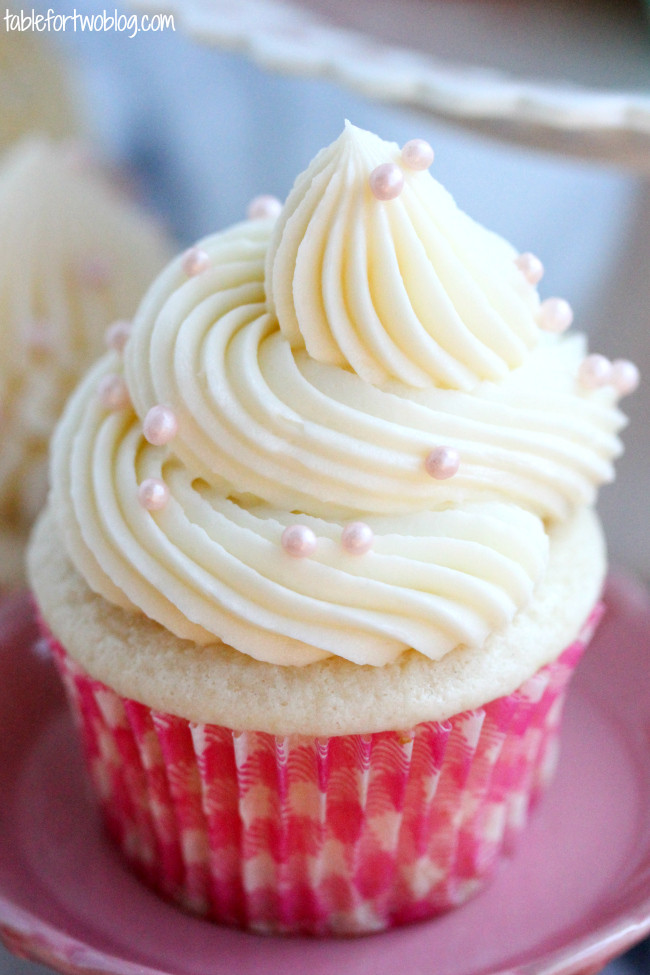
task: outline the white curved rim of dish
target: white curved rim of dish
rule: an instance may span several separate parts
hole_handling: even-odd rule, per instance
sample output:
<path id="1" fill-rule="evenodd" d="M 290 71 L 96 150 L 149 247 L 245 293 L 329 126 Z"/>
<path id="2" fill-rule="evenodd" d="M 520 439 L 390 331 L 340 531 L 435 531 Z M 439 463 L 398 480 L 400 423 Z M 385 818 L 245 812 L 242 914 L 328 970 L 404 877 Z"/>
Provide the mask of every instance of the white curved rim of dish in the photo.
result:
<path id="1" fill-rule="evenodd" d="M 517 80 L 504 73 L 462 65 L 450 66 L 435 58 L 374 40 L 355 30 L 334 27 L 311 12 L 283 0 L 130 0 L 130 6 L 142 13 L 170 13 L 186 35 L 208 44 L 244 52 L 262 67 L 288 74 L 323 76 L 368 96 L 465 121 L 500 120 L 567 132 L 604 134 L 624 132 L 650 137 L 650 96 L 621 92 L 602 92 L 579 86 Z"/>
<path id="2" fill-rule="evenodd" d="M 11 952 L 17 956 L 49 967 L 66 975 L 151 975 L 169 975 L 163 970 L 130 962 L 116 955 L 110 955 L 102 950 L 97 950 L 76 937 L 66 933 L 35 915 L 15 906 L 0 896 L 0 941 Z"/>
<path id="3" fill-rule="evenodd" d="M 63 931 L 25 910 L 15 906 L 0 896 L 0 941 L 10 951 L 20 957 L 48 966 L 66 975 L 170 975 L 169 971 L 140 962 L 131 962 L 124 958 L 93 947 L 78 938 Z M 537 962 L 529 960 L 526 969 L 531 975 L 563 975 L 592 972 L 594 966 L 604 966 L 641 940 L 650 931 L 650 901 L 644 906 L 602 927 L 568 946 L 564 946 Z M 491 975 L 513 975 L 511 968 L 495 970 Z"/>

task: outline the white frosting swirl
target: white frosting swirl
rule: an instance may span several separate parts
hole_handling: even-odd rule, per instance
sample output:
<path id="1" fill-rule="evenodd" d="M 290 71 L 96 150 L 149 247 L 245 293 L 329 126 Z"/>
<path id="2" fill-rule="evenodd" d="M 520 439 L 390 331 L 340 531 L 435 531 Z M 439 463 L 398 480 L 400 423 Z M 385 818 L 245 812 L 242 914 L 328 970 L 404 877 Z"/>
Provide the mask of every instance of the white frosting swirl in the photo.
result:
<path id="1" fill-rule="evenodd" d="M 247 222 L 199 242 L 210 258 L 208 270 L 188 278 L 181 257 L 168 266 L 143 301 L 125 352 L 124 373 L 134 408 L 109 414 L 96 395 L 101 376 L 121 369 L 117 355 L 102 360 L 73 397 L 58 431 L 53 450 L 54 499 L 71 556 L 93 589 L 121 606 L 138 608 L 173 632 L 202 644 L 221 640 L 254 657 L 279 664 L 304 665 L 333 653 L 360 664 L 384 665 L 411 647 L 435 660 L 460 644 L 479 646 L 527 603 L 544 573 L 548 552 L 547 527 L 594 500 L 597 485 L 612 478 L 622 418 L 611 387 L 586 392 L 575 379 L 585 351 L 582 338 L 540 335 L 534 319 L 538 296 L 514 265 L 515 251 L 461 214 L 428 173 L 408 173 L 401 199 L 384 203 L 368 198 L 367 176 L 378 163 L 397 159 L 396 148 L 349 126 L 337 143 L 319 155 L 295 186 L 274 231 L 271 221 Z M 143 439 L 142 420 L 157 403 L 175 410 L 179 431 L 168 446 L 152 446 Z M 281 549 L 282 529 L 296 522 L 312 528 L 318 540 L 315 553 L 299 561 Z M 457 476 L 437 481 L 426 472 L 425 456 L 435 445 L 453 445 L 462 458 Z M 363 520 L 374 530 L 374 548 L 360 557 L 341 545 L 342 529 L 352 520 Z M 161 478 L 171 495 L 163 510 L 148 512 L 137 504 L 137 487 L 147 477 Z M 362 258 L 371 246 L 375 252 L 370 271 Z M 437 297 L 424 309 L 427 288 Z"/>
<path id="2" fill-rule="evenodd" d="M 521 364 L 539 335 L 534 320 L 538 298 L 514 265 L 516 253 L 507 243 L 460 212 L 449 194 L 427 173 L 409 173 L 402 193 L 388 205 L 372 196 L 367 175 L 382 163 L 399 161 L 399 149 L 366 132 L 362 133 L 348 123 L 340 139 L 320 154 L 297 182 L 276 227 L 267 258 L 268 300 L 293 348 L 305 348 L 313 360 L 351 368 L 368 383 L 381 384 L 390 378 L 415 387 L 441 386 L 470 390 L 479 380 L 504 378 L 508 370 Z"/>

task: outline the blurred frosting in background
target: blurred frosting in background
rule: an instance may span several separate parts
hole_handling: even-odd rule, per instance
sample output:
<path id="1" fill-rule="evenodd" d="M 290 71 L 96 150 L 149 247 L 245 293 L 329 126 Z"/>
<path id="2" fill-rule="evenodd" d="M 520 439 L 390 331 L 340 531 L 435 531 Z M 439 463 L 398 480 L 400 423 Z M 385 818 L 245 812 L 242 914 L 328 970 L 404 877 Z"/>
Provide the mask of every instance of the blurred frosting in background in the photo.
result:
<path id="1" fill-rule="evenodd" d="M 70 81 L 64 64 L 37 34 L 1 32 L 0 37 L 0 82 L 2 89 L 0 176 L 0 456 L 0 587 L 24 583 L 23 550 L 31 525 L 46 497 L 49 438 L 64 402 L 90 363 L 105 350 L 105 331 L 114 321 L 132 316 L 144 290 L 175 249 L 158 221 L 133 198 L 125 172 L 108 171 L 84 142 L 80 111 L 69 100 Z"/>
<path id="2" fill-rule="evenodd" d="M 2 441 L 0 447 L 0 578 L 4 583 L 21 579 L 22 542 L 46 497 L 49 436 L 66 400 L 89 363 L 105 350 L 105 331 L 114 321 L 132 316 L 144 289 L 170 256 L 172 247 L 156 222 L 140 210 L 78 145 L 31 136 L 21 140 L 3 156 L 0 172 L 0 346 L 0 401 L 2 408 Z"/>
<path id="3" fill-rule="evenodd" d="M 38 34 L 31 32 L 7 32 L 3 15 L 0 22 L 0 151 L 4 150 L 25 133 L 40 132 L 56 137 L 69 136 L 78 131 L 80 122 L 79 114 L 68 89 L 68 81 L 65 69 L 55 49 Z"/>

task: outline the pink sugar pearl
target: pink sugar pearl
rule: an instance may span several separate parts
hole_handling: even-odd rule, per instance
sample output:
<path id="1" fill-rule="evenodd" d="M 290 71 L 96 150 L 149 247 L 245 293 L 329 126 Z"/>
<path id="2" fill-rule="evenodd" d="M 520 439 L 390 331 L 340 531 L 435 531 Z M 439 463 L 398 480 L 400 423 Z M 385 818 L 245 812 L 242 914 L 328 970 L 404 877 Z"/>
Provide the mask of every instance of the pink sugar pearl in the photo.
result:
<path id="1" fill-rule="evenodd" d="M 515 263 L 527 281 L 532 285 L 538 284 L 541 280 L 544 274 L 544 267 L 541 261 L 533 253 L 526 252 L 521 254 L 516 258 Z"/>
<path id="2" fill-rule="evenodd" d="M 128 388 L 123 378 L 117 374 L 108 374 L 103 376 L 98 385 L 98 394 L 100 401 L 105 408 L 114 411 L 121 410 L 130 404 L 130 398 Z"/>
<path id="3" fill-rule="evenodd" d="M 346 525 L 342 532 L 341 541 L 342 547 L 351 554 L 359 555 L 367 553 L 373 547 L 374 537 L 374 533 L 368 524 L 359 521 L 355 521 Z"/>
<path id="4" fill-rule="evenodd" d="M 400 167 L 393 163 L 385 163 L 376 167 L 371 173 L 369 177 L 369 183 L 371 191 L 376 198 L 381 201 L 388 201 L 398 197 L 404 186 L 404 176 Z"/>
<path id="5" fill-rule="evenodd" d="M 161 479 L 152 477 L 142 481 L 138 488 L 138 500 L 141 506 L 147 510 L 152 511 L 158 511 L 165 507 L 169 499 L 169 488 Z"/>
<path id="6" fill-rule="evenodd" d="M 82 283 L 94 290 L 100 290 L 107 287 L 110 283 L 112 276 L 112 267 L 108 260 L 99 256 L 90 256 L 82 261 L 79 265 L 79 277 Z"/>
<path id="7" fill-rule="evenodd" d="M 406 142 L 401 151 L 401 158 L 404 165 L 410 169 L 417 170 L 425 170 L 430 167 L 434 159 L 434 150 L 428 142 L 422 139 L 413 139 Z"/>
<path id="8" fill-rule="evenodd" d="M 175 413 L 169 407 L 159 404 L 150 408 L 143 421 L 143 432 L 146 439 L 151 445 L 162 446 L 170 442 L 178 431 L 178 421 Z"/>
<path id="9" fill-rule="evenodd" d="M 28 347 L 32 352 L 39 353 L 50 352 L 52 349 L 52 334 L 53 330 L 51 324 L 40 319 L 29 324 L 26 329 L 26 343 Z"/>
<path id="10" fill-rule="evenodd" d="M 97 168 L 97 161 L 90 148 L 82 139 L 71 137 L 61 143 L 61 147 L 64 153 L 65 162 L 69 167 L 77 172 L 82 172 L 90 168 Z"/>
<path id="11" fill-rule="evenodd" d="M 547 299 L 541 303 L 538 316 L 538 323 L 540 328 L 545 331 L 556 333 L 560 333 L 566 331 L 571 325 L 573 321 L 573 312 L 568 302 L 561 298 L 553 297 Z"/>
<path id="12" fill-rule="evenodd" d="M 122 352 L 130 335 L 131 329 L 131 323 L 125 320 L 117 320 L 110 325 L 106 331 L 105 336 L 105 340 L 107 347 L 112 349 L 118 352 Z"/>
<path id="13" fill-rule="evenodd" d="M 586 357 L 581 364 L 578 370 L 578 380 L 583 387 L 593 389 L 607 385 L 611 380 L 612 368 L 612 364 L 605 356 L 598 354 L 591 354 Z"/>
<path id="14" fill-rule="evenodd" d="M 446 446 L 439 446 L 430 451 L 425 460 L 425 468 L 428 474 L 433 478 L 439 480 L 445 480 L 455 475 L 458 471 L 460 464 L 460 459 L 458 451 L 455 448 Z"/>
<path id="15" fill-rule="evenodd" d="M 619 394 L 623 396 L 629 395 L 637 389 L 640 381 L 640 373 L 637 365 L 629 360 L 621 359 L 612 361 L 610 379 Z"/>
<path id="16" fill-rule="evenodd" d="M 282 204 L 280 200 L 274 196 L 266 194 L 262 194 L 253 198 L 250 202 L 247 209 L 247 217 L 252 220 L 270 218 L 277 218 L 282 210 Z"/>
<path id="17" fill-rule="evenodd" d="M 206 270 L 210 265 L 210 258 L 207 252 L 197 246 L 189 248 L 183 255 L 182 260 L 182 267 L 185 273 L 190 277 L 196 276 Z"/>
<path id="18" fill-rule="evenodd" d="M 301 558 L 307 557 L 315 551 L 317 543 L 317 539 L 315 534 L 307 525 L 295 524 L 284 529 L 281 538 L 281 544 L 283 549 L 292 557 Z"/>

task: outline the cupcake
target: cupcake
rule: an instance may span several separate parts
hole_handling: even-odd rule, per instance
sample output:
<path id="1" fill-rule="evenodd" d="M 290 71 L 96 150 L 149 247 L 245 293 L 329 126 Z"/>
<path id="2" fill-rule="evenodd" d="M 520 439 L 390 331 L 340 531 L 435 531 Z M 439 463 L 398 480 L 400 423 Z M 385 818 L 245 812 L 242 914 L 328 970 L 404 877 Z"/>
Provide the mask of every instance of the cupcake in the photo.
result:
<path id="1" fill-rule="evenodd" d="M 349 124 L 297 180 L 284 206 L 265 197 L 253 203 L 248 221 L 204 239 L 169 265 L 145 294 L 124 349 L 102 357 L 71 398 L 53 439 L 51 499 L 33 535 L 29 560 L 34 597 L 81 729 L 87 762 L 108 829 L 134 870 L 162 896 L 202 916 L 263 933 L 362 934 L 436 915 L 472 897 L 513 847 L 553 771 L 566 686 L 598 619 L 605 564 L 603 537 L 593 507 L 598 485 L 612 479 L 623 419 L 617 402 L 638 380 L 633 364 L 586 354 L 584 337 L 568 332 L 572 311 L 564 300 L 537 296 L 543 267 L 464 215 L 428 171 L 434 153 L 421 139 L 399 148 Z"/>
<path id="2" fill-rule="evenodd" d="M 2 107 L 0 118 L 0 151 L 7 149 L 10 145 L 29 133 L 61 137 L 73 135 L 79 128 L 79 118 L 70 96 L 68 79 L 64 68 L 52 47 L 44 41 L 43 36 L 28 28 L 20 30 L 21 12 L 5 8 L 0 23 L 0 96 Z"/>
<path id="3" fill-rule="evenodd" d="M 105 331 L 114 321 L 133 315 L 145 288 L 173 253 L 169 244 L 150 218 L 122 194 L 76 145 L 29 137 L 5 155 L 0 173 L 0 342 L 4 353 L 0 359 L 0 402 L 2 437 L 0 444 L 0 584 L 13 585 L 24 582 L 24 547 L 35 516 L 44 503 L 47 489 L 47 451 L 50 434 L 68 396 L 89 365 L 105 350 Z"/>

